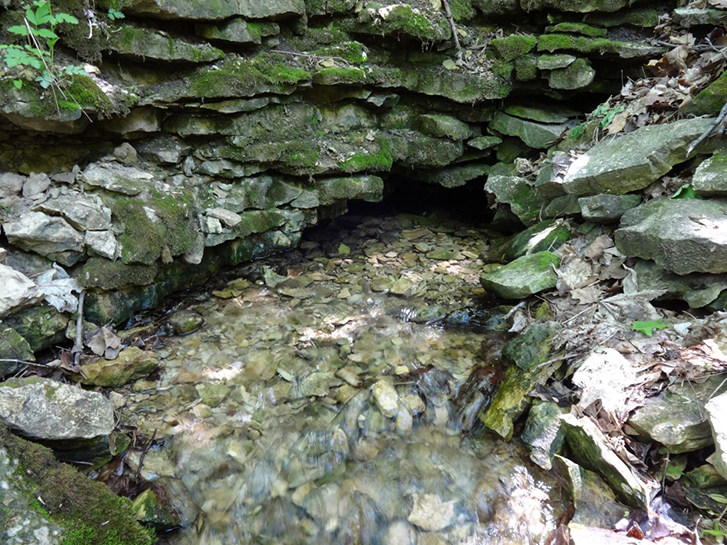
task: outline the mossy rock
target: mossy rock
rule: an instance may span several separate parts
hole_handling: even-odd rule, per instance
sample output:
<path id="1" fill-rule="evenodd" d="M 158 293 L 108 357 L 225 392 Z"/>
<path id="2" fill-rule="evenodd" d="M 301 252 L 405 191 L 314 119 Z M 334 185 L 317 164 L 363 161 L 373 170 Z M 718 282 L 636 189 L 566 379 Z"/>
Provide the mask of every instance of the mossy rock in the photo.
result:
<path id="1" fill-rule="evenodd" d="M 594 80 L 596 75 L 596 71 L 591 66 L 587 59 L 582 58 L 578 58 L 571 64 L 564 68 L 552 70 L 547 76 L 549 86 L 554 89 L 565 90 L 573 90 L 582 89 L 589 86 Z"/>
<path id="2" fill-rule="evenodd" d="M 158 61 L 200 63 L 211 62 L 220 59 L 224 56 L 224 52 L 206 43 L 200 42 L 196 43 L 188 41 L 179 35 L 175 36 L 161 31 L 127 23 L 122 25 L 118 25 L 110 34 L 105 48 L 117 54 L 136 58 L 144 60 L 149 59 Z"/>
<path id="3" fill-rule="evenodd" d="M 631 59 L 648 58 L 663 53 L 664 48 L 645 45 L 640 43 L 615 41 L 603 38 L 594 38 L 564 34 L 544 34 L 539 37 L 537 48 L 538 52 L 552 52 L 569 50 L 589 54 L 595 54 L 601 56 L 613 56 L 625 59 Z"/>
<path id="4" fill-rule="evenodd" d="M 417 9 L 407 4 L 394 4 L 378 9 L 371 3 L 370 6 L 360 11 L 358 21 L 350 25 L 351 30 L 362 33 L 387 36 L 391 35 L 416 39 L 425 42 L 434 42 L 446 40 L 451 37 L 451 29 L 442 12 Z"/>
<path id="5" fill-rule="evenodd" d="M 136 264 L 126 264 L 120 261 L 112 261 L 98 257 L 92 257 L 85 262 L 78 277 L 79 281 L 84 288 L 99 288 L 103 290 L 110 290 L 139 285 L 147 285 L 153 283 L 158 271 L 158 265 L 154 263 L 150 265 Z"/>
<path id="6" fill-rule="evenodd" d="M 697 116 L 706 115 L 711 115 L 716 116 L 727 102 L 727 71 L 724 71 L 714 82 L 700 92 L 682 108 L 685 115 L 693 115 Z"/>
<path id="7" fill-rule="evenodd" d="M 14 361 L 1 361 L 4 360 L 16 360 L 35 361 L 34 353 L 27 341 L 13 328 L 0 323 L 0 378 L 15 373 L 19 368 L 18 362 Z"/>
<path id="8" fill-rule="evenodd" d="M 524 55 L 534 49 L 538 42 L 538 38 L 530 35 L 515 34 L 501 38 L 496 38 L 490 42 L 490 46 L 496 50 L 502 59 L 509 62 Z"/>
<path id="9" fill-rule="evenodd" d="M 548 33 L 562 33 L 577 34 L 590 37 L 605 37 L 607 34 L 607 29 L 593 26 L 585 23 L 571 22 L 562 22 L 552 26 L 546 27 L 545 32 Z"/>
<path id="10" fill-rule="evenodd" d="M 19 468 L 30 492 L 29 499 L 33 508 L 62 529 L 61 545 L 152 545 L 155 541 L 153 531 L 143 528 L 136 520 L 129 500 L 115 496 L 104 484 L 87 479 L 72 467 L 57 461 L 51 450 L 17 437 L 0 426 L 0 442 L 8 452 L 10 458 L 20 460 Z M 42 504 L 34 498 L 42 498 Z"/>
<path id="11" fill-rule="evenodd" d="M 560 263 L 559 258 L 549 251 L 542 251 L 516 259 L 510 263 L 491 272 L 484 273 L 480 278 L 480 282 L 484 288 L 499 297 L 506 299 L 521 299 L 539 292 L 555 287 L 558 278 L 554 270 Z"/>
<path id="12" fill-rule="evenodd" d="M 206 39 L 239 44 L 261 44 L 263 37 L 278 35 L 280 31 L 280 27 L 277 23 L 269 22 L 248 21 L 242 18 L 234 18 L 230 20 L 216 24 L 207 24 L 199 23 L 195 24 L 195 34 Z"/>
<path id="13" fill-rule="evenodd" d="M 546 220 L 533 225 L 517 234 L 505 239 L 500 243 L 493 243 L 488 252 L 488 259 L 495 261 L 510 261 L 526 255 L 546 250 L 554 250 L 558 248 L 565 242 L 571 238 L 570 232 L 566 225 L 560 220 Z"/>
<path id="14" fill-rule="evenodd" d="M 4 319 L 5 323 L 13 328 L 26 339 L 32 351 L 36 352 L 63 342 L 65 338 L 64 332 L 69 321 L 69 317 L 49 305 L 38 305 L 18 312 Z"/>
<path id="15" fill-rule="evenodd" d="M 453 117 L 440 114 L 423 114 L 418 117 L 418 127 L 421 132 L 427 135 L 439 138 L 447 138 L 457 141 L 465 140 L 472 135 L 472 130 L 469 125 Z"/>
<path id="16" fill-rule="evenodd" d="M 116 359 L 111 361 L 102 359 L 83 365 L 83 384 L 115 388 L 120 387 L 129 382 L 149 375 L 158 365 L 158 361 L 155 356 L 136 347 L 130 347 L 121 351 Z"/>

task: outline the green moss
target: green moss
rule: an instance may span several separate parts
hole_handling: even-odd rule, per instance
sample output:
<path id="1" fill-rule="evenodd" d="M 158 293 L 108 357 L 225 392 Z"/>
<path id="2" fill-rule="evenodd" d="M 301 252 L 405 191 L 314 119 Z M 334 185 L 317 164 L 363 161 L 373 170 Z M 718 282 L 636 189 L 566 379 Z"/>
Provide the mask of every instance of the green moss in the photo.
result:
<path id="1" fill-rule="evenodd" d="M 545 34 L 540 36 L 538 43 L 538 52 L 542 51 L 553 52 L 563 50 L 571 50 L 584 53 L 588 53 L 617 55 L 623 58 L 633 58 L 662 52 L 662 49 L 638 43 L 624 42 L 615 41 L 602 38 L 594 38 L 582 36 L 577 36 L 565 34 Z"/>
<path id="2" fill-rule="evenodd" d="M 365 63 L 369 60 L 368 51 L 364 45 L 356 41 L 347 41 L 345 42 L 316 48 L 312 53 L 324 57 L 337 57 L 343 59 L 352 64 L 359 65 Z"/>
<path id="3" fill-rule="evenodd" d="M 313 82 L 320 85 L 328 85 L 347 84 L 349 85 L 366 83 L 367 76 L 366 71 L 360 68 L 345 68 L 331 67 L 321 69 L 316 72 L 313 78 Z"/>
<path id="4" fill-rule="evenodd" d="M 105 485 L 87 479 L 70 466 L 57 462 L 51 450 L 16 437 L 3 428 L 0 428 L 0 442 L 8 451 L 10 457 L 20 461 L 19 469 L 31 487 L 33 496 L 43 498 L 43 507 L 36 501 L 30 503 L 31 507 L 63 529 L 62 545 L 151 545 L 155 541 L 153 531 L 142 528 L 136 521 L 129 500 L 115 496 Z"/>
<path id="5" fill-rule="evenodd" d="M 348 159 L 338 164 L 339 168 L 343 171 L 348 173 L 370 171 L 389 171 L 393 164 L 393 159 L 388 141 L 383 138 L 379 140 L 379 151 L 372 153 L 357 153 Z"/>
<path id="6" fill-rule="evenodd" d="M 450 10 L 455 21 L 466 21 L 476 17 L 476 11 L 472 5 L 472 0 L 450 0 Z"/>
<path id="7" fill-rule="evenodd" d="M 431 42 L 445 40 L 451 37 L 451 30 L 444 16 L 440 14 L 432 14 L 431 19 L 419 11 L 406 4 L 395 4 L 389 6 L 385 19 L 378 18 L 374 20 L 360 20 L 352 24 L 352 30 L 369 34 L 403 36 L 408 36 L 424 42 Z"/>
<path id="8" fill-rule="evenodd" d="M 66 90 L 69 95 L 73 97 L 83 110 L 97 111 L 101 117 L 110 116 L 115 110 L 114 106 L 107 96 L 96 84 L 90 77 L 81 75 L 74 75 Z"/>
<path id="9" fill-rule="evenodd" d="M 531 51 L 539 41 L 535 36 L 514 34 L 501 38 L 496 38 L 489 43 L 497 52 L 502 60 L 511 61 Z"/>
<path id="10" fill-rule="evenodd" d="M 701 115 L 717 115 L 720 111 L 727 101 L 727 72 L 723 72 L 722 75 L 706 88 L 699 93 L 689 102 L 684 106 L 684 114 Z"/>
<path id="11" fill-rule="evenodd" d="M 591 37 L 605 37 L 607 33 L 607 29 L 592 26 L 585 23 L 571 22 L 564 22 L 545 28 L 545 33 L 561 33 L 578 34 Z"/>

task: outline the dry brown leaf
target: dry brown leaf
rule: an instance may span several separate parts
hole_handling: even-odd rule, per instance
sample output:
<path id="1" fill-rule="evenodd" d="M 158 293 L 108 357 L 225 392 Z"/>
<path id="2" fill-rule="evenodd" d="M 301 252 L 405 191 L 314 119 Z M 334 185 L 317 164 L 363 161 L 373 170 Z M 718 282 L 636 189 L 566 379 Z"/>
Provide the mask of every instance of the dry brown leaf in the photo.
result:
<path id="1" fill-rule="evenodd" d="M 591 285 L 583 288 L 577 288 L 570 291 L 570 295 L 575 299 L 581 304 L 591 304 L 597 302 L 600 298 L 602 294 L 601 290 L 595 285 Z"/>
<path id="2" fill-rule="evenodd" d="M 624 128 L 628 120 L 629 115 L 625 111 L 615 115 L 613 119 L 608 128 L 608 134 L 612 135 L 621 132 Z"/>

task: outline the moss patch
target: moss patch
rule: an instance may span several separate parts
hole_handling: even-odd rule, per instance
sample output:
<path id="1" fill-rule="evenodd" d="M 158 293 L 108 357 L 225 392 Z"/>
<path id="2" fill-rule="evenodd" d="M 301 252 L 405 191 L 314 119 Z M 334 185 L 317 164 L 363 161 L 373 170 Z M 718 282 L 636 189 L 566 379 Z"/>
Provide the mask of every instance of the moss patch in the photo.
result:
<path id="1" fill-rule="evenodd" d="M 506 61 L 511 61 L 531 51 L 539 41 L 535 36 L 523 35 L 511 35 L 503 38 L 496 38 L 489 43 L 497 52 L 502 59 Z"/>
<path id="2" fill-rule="evenodd" d="M 151 545 L 155 541 L 153 532 L 140 526 L 135 520 L 130 501 L 116 496 L 101 483 L 90 481 L 71 467 L 56 460 L 51 450 L 16 437 L 0 426 L 0 442 L 8 451 L 10 457 L 20 460 L 20 469 L 31 486 L 33 495 L 43 499 L 43 505 L 35 502 L 32 507 L 63 528 L 62 545 Z"/>

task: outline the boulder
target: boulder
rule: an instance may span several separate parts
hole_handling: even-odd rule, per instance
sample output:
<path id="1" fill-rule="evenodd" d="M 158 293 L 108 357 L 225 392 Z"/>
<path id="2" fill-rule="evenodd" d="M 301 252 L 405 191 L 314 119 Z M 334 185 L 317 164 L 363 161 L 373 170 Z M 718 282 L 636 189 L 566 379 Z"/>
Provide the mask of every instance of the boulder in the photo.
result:
<path id="1" fill-rule="evenodd" d="M 618 250 L 626 256 L 650 259 L 668 271 L 683 275 L 695 272 L 716 273 L 727 273 L 727 238 L 723 235 L 727 228 L 727 217 L 724 212 L 727 208 L 727 200 L 657 199 L 626 212 L 621 220 L 620 228 L 615 232 L 615 240 Z"/>
<path id="2" fill-rule="evenodd" d="M 137 347 L 130 347 L 121 351 L 115 360 L 100 359 L 83 366 L 83 383 L 86 384 L 107 387 L 120 387 L 133 380 L 145 377 L 158 367 L 158 359 L 152 354 L 144 351 Z"/>
<path id="3" fill-rule="evenodd" d="M 11 243 L 23 249 L 34 252 L 67 266 L 75 264 L 82 256 L 84 237 L 62 218 L 49 216 L 40 212 L 26 212 L 17 219 L 4 224 L 5 233 Z"/>
<path id="4" fill-rule="evenodd" d="M 701 163 L 694 173 L 692 180 L 692 184 L 695 191 L 698 195 L 705 197 L 723 197 L 727 196 L 727 153 L 721 152 L 717 152 L 712 156 Z"/>
<path id="5" fill-rule="evenodd" d="M 727 71 L 725 71 L 713 82 L 707 87 L 700 92 L 682 108 L 685 115 L 710 115 L 714 116 L 718 115 L 725 103 L 727 103 Z"/>
<path id="6" fill-rule="evenodd" d="M 626 211 L 639 205 L 641 201 L 640 195 L 623 195 L 600 194 L 591 196 L 578 198 L 578 202 L 583 219 L 597 223 L 609 223 L 618 221 Z"/>
<path id="7" fill-rule="evenodd" d="M 614 452 L 603 434 L 589 418 L 585 417 L 579 418 L 571 414 L 561 416 L 567 442 L 576 461 L 585 468 L 594 471 L 603 477 L 620 500 L 632 507 L 646 507 L 649 496 L 644 486 L 634 475 L 629 467 Z"/>
<path id="8" fill-rule="evenodd" d="M 11 196 L 19 195 L 23 189 L 26 177 L 19 174 L 7 172 L 0 174 L 0 199 Z"/>
<path id="9" fill-rule="evenodd" d="M 566 123 L 544 123 L 521 118 L 510 115 L 501 111 L 496 111 L 493 115 L 493 119 L 489 126 L 493 130 L 506 135 L 515 136 L 519 138 L 531 148 L 540 149 L 545 149 L 552 145 L 569 127 Z"/>
<path id="10" fill-rule="evenodd" d="M 480 278 L 480 282 L 484 288 L 499 297 L 506 299 L 521 299 L 533 294 L 555 287 L 557 281 L 557 277 L 554 267 L 558 267 L 560 260 L 556 255 L 548 251 L 543 251 L 521 257 L 491 272 L 484 273 Z"/>
<path id="11" fill-rule="evenodd" d="M 713 119 L 686 119 L 667 124 L 643 127 L 616 139 L 604 139 L 570 165 L 562 183 L 567 193 L 578 195 L 593 195 L 601 193 L 624 194 L 643 189 L 657 179 L 671 170 L 673 166 L 686 160 L 688 146 L 712 125 Z M 713 137 L 699 148 L 707 149 Z"/>
<path id="12" fill-rule="evenodd" d="M 628 422 L 631 427 L 644 437 L 662 444 L 670 453 L 675 454 L 697 450 L 712 444 L 713 439 L 704 406 L 713 394 L 721 394 L 727 389 L 723 383 L 727 375 L 716 375 L 701 383 L 688 382 L 673 384 L 657 396 L 648 398 L 642 407 L 636 410 Z"/>
<path id="13" fill-rule="evenodd" d="M 113 431 L 115 425 L 112 403 L 99 393 L 86 391 L 78 387 L 39 377 L 31 377 L 20 379 L 11 379 L 0 383 L 0 423 L 20 433 L 26 437 L 47 442 L 63 442 L 98 439 L 107 436 Z"/>
<path id="14" fill-rule="evenodd" d="M 31 197 L 44 192 L 50 187 L 51 181 L 47 174 L 43 173 L 31 173 L 23 185 L 22 192 L 23 197 Z"/>
<path id="15" fill-rule="evenodd" d="M 163 504 L 153 489 L 147 489 L 136 497 L 132 505 L 136 520 L 145 525 L 153 527 L 157 531 L 167 531 L 180 526 L 180 520 L 168 507 Z"/>
<path id="16" fill-rule="evenodd" d="M 5 324 L 13 328 L 26 339 L 32 351 L 36 352 L 65 341 L 65 330 L 69 321 L 68 316 L 49 305 L 43 304 L 34 306 L 15 313 L 3 320 Z"/>

